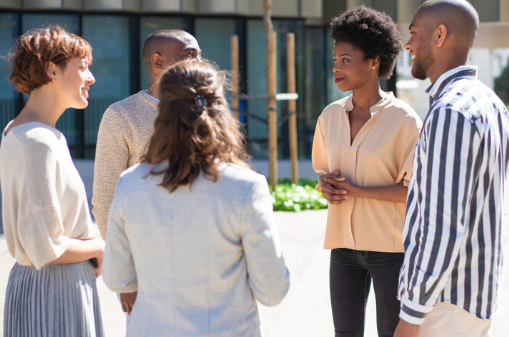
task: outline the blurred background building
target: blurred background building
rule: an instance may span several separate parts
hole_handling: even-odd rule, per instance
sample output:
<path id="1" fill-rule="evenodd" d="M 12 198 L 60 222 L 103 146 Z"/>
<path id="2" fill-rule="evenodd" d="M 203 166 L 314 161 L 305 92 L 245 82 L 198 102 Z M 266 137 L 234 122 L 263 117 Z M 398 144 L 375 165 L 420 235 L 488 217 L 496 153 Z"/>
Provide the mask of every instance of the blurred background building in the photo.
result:
<path id="1" fill-rule="evenodd" d="M 223 69 L 231 69 L 230 37 L 234 34 L 239 35 L 241 91 L 248 95 L 266 94 L 266 33 L 262 20 L 263 0 L 0 0 L 0 53 L 5 56 L 17 37 L 31 28 L 46 24 L 56 23 L 88 40 L 93 48 L 94 61 L 91 69 L 97 81 L 90 89 L 89 106 L 84 110 L 71 110 L 65 113 L 56 125 L 66 135 L 73 158 L 93 159 L 98 127 L 103 113 L 110 104 L 148 87 L 148 77 L 140 56 L 145 38 L 155 30 L 173 28 L 186 30 L 196 37 L 203 51 L 203 56 L 215 62 Z M 332 69 L 332 42 L 329 36 L 330 19 L 348 8 L 362 3 L 387 13 L 399 24 L 405 43 L 408 38 L 408 25 L 422 0 L 273 0 L 273 28 L 278 34 L 278 92 L 286 92 L 286 33 L 293 32 L 296 38 L 296 64 L 298 100 L 297 107 L 298 113 L 299 158 L 310 158 L 316 119 L 326 105 L 344 96 L 334 84 Z M 509 0 L 470 0 L 478 12 L 482 22 L 470 63 L 480 66 L 480 79 L 490 86 L 506 65 L 509 54 Z M 427 110 L 427 99 L 423 90 L 430 83 L 417 81 L 411 77 L 408 53 L 404 52 L 398 62 L 397 75 L 381 84 L 384 90 L 394 90 L 423 116 Z M 250 153 L 254 158 L 267 159 L 267 126 L 263 121 L 266 117 L 265 100 L 253 100 L 240 103 L 249 114 L 241 114 L 240 118 L 246 125 Z M 0 128 L 4 128 L 7 122 L 15 117 L 27 98 L 15 92 L 7 79 L 8 67 L 5 59 L 0 59 Z M 282 122 L 278 130 L 279 158 L 288 158 L 288 123 Z M 282 121 L 288 112 L 287 103 L 278 102 L 278 119 Z"/>

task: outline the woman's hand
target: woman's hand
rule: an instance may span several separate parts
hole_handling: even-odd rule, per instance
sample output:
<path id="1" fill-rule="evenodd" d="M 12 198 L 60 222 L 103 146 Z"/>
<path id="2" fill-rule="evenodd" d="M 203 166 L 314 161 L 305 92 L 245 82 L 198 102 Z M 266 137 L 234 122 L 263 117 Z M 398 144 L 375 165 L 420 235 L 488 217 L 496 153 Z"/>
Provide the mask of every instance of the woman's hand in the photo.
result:
<path id="1" fill-rule="evenodd" d="M 101 256 L 102 257 L 97 257 L 95 258 L 97 262 L 97 266 L 94 266 L 94 271 L 97 279 L 100 275 L 101 277 L 101 268 L 103 261 L 103 257 Z"/>
<path id="2" fill-rule="evenodd" d="M 319 185 L 321 192 L 324 197 L 329 203 L 333 205 L 337 205 L 345 202 L 348 197 L 346 190 L 336 187 L 338 182 L 342 182 L 346 179 L 344 177 L 340 177 L 340 171 L 335 169 L 334 173 L 330 173 L 322 174 L 319 178 Z"/>
<path id="3" fill-rule="evenodd" d="M 97 262 L 97 266 L 94 266 L 94 271 L 97 279 L 101 274 L 101 267 L 103 263 L 103 257 L 105 246 L 105 241 L 100 238 L 96 238 L 98 239 L 93 239 L 98 246 L 97 253 L 95 257 L 93 258 L 95 258 Z"/>
<path id="4" fill-rule="evenodd" d="M 390 202 L 397 203 L 406 203 L 408 189 L 402 182 L 389 186 L 361 187 L 354 185 L 341 176 L 339 170 L 335 170 L 334 173 L 323 174 L 319 179 L 319 183 L 323 196 L 333 205 L 344 203 L 348 197 L 358 197 Z"/>
<path id="5" fill-rule="evenodd" d="M 354 197 L 358 196 L 357 193 L 359 189 L 358 188 L 358 187 L 352 184 L 348 181 L 347 181 L 345 177 L 338 177 L 340 176 L 335 174 L 324 178 L 325 182 L 329 184 L 331 186 L 336 190 L 343 191 L 346 195 L 350 197 Z"/>

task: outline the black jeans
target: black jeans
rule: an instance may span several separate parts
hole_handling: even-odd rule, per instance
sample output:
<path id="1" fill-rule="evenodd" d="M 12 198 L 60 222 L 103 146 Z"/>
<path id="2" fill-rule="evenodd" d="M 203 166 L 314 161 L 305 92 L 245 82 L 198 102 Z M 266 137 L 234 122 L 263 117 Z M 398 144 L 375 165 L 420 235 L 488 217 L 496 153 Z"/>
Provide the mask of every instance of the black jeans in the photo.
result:
<path id="1" fill-rule="evenodd" d="M 404 253 L 390 253 L 352 250 L 348 249 L 333 249 L 331 253 L 330 276 L 330 287 L 332 310 L 336 337 L 362 337 L 364 333 L 365 314 L 366 306 L 372 279 L 376 298 L 377 326 L 379 337 L 392 337 L 399 321 L 400 302 L 397 298 L 397 293 L 399 272 L 404 259 Z"/>

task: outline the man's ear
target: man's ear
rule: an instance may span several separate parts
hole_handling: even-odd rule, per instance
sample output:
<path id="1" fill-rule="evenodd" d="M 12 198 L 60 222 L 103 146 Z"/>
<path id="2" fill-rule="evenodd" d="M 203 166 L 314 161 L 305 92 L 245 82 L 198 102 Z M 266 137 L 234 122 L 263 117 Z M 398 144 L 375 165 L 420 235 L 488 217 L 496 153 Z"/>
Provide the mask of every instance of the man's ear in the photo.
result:
<path id="1" fill-rule="evenodd" d="M 156 69 L 162 69 L 163 66 L 162 61 L 162 57 L 160 53 L 156 52 L 157 53 L 152 54 L 151 58 L 151 62 L 152 66 Z"/>
<path id="2" fill-rule="evenodd" d="M 448 31 L 447 27 L 443 24 L 440 24 L 437 28 L 435 32 L 436 34 L 436 43 L 435 41 L 436 47 L 442 47 L 448 37 Z"/>
<path id="3" fill-rule="evenodd" d="M 53 81 L 55 81 L 57 76 L 58 67 L 52 62 L 47 62 L 46 65 L 46 75 Z"/>

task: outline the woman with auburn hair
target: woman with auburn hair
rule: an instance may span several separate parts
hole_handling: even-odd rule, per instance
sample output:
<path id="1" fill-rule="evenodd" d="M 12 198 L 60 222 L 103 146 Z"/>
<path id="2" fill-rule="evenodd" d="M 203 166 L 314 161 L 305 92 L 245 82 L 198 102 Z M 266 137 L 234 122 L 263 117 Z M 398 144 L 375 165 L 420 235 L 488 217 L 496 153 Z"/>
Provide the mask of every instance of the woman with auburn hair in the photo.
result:
<path id="1" fill-rule="evenodd" d="M 3 132 L 0 150 L 0 179 L 2 195 L 2 212 L 5 237 L 10 254 L 17 260 L 9 276 L 6 294 L 4 314 L 4 336 L 15 337 L 64 336 L 91 337 L 104 335 L 95 278 L 100 275 L 104 245 L 103 239 L 96 239 L 96 230 L 90 217 L 84 185 L 72 161 L 65 136 L 54 127 L 58 119 L 68 108 L 84 109 L 88 104 L 88 89 L 96 81 L 88 67 L 92 60 L 91 46 L 85 40 L 57 26 L 32 30 L 19 37 L 11 52 L 12 72 L 10 78 L 18 91 L 29 95 L 27 103 L 15 119 L 9 123 Z"/>
<path id="2" fill-rule="evenodd" d="M 383 337 L 393 336 L 399 320 L 400 303 L 397 298 L 398 276 L 404 258 L 403 229 L 407 191 L 411 176 L 414 150 L 423 123 L 412 108 L 392 94 L 380 90 L 380 79 L 388 79 L 392 74 L 396 60 L 402 49 L 401 38 L 396 25 L 388 15 L 364 6 L 352 7 L 331 21 L 331 36 L 334 41 L 334 78 L 338 89 L 344 92 L 351 91 L 351 95 L 327 106 L 318 119 L 313 143 L 312 160 L 315 171 L 321 173 L 319 187 L 329 204 L 324 248 L 331 249 L 330 274 L 330 293 L 335 333 L 336 337 L 344 336 L 363 337 L 366 305 L 372 282 L 376 298 L 378 335 Z"/>
<path id="3" fill-rule="evenodd" d="M 128 327 L 130 336 L 261 336 L 256 300 L 265 305 L 276 305 L 283 299 L 289 289 L 289 273 L 284 263 L 272 208 L 271 198 L 265 177 L 250 170 L 243 160 L 247 157 L 243 146 L 238 122 L 233 119 L 224 96 L 225 75 L 208 63 L 197 61 L 183 61 L 168 69 L 160 80 L 158 115 L 144 162 L 125 171 L 120 177 L 110 211 L 107 229 L 103 274 L 106 285 L 114 292 L 139 292 L 131 314 Z"/>

